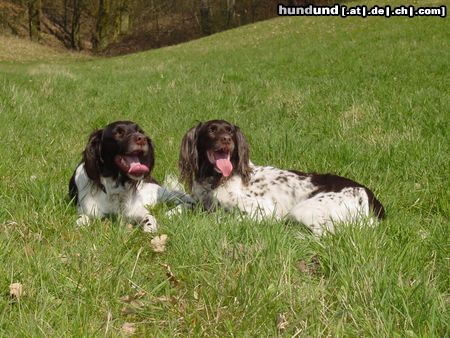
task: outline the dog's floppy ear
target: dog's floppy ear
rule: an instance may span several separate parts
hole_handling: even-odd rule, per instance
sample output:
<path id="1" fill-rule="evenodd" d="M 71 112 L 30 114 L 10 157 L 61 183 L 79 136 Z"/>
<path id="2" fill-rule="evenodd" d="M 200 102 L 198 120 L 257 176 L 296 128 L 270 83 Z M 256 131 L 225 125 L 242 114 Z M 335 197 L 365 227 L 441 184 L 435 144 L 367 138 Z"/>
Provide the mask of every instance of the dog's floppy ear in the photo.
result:
<path id="1" fill-rule="evenodd" d="M 235 130 L 236 144 L 237 146 L 238 162 L 236 170 L 239 175 L 240 175 L 242 179 L 244 184 L 247 184 L 250 178 L 251 169 L 249 163 L 249 146 L 247 142 L 245 137 L 238 126 L 234 126 Z"/>
<path id="2" fill-rule="evenodd" d="M 185 182 L 191 190 L 192 186 L 194 177 L 194 173 L 198 171 L 198 158 L 197 141 L 198 131 L 202 125 L 200 122 L 196 127 L 191 128 L 184 136 L 182 140 L 181 145 L 179 157 L 179 161 L 178 165 L 181 173 L 181 180 Z"/>
<path id="3" fill-rule="evenodd" d="M 150 175 L 154 167 L 155 163 L 154 149 L 152 141 L 149 137 L 146 137 L 148 145 L 148 150 L 147 155 L 145 160 L 145 164 L 148 166 L 149 170 L 149 171 L 146 176 Z"/>
<path id="4" fill-rule="evenodd" d="M 90 135 L 88 143 L 83 153 L 83 157 L 84 165 L 86 172 L 89 178 L 96 183 L 100 184 L 101 148 L 101 141 L 103 130 L 104 129 L 100 129 L 95 131 Z"/>

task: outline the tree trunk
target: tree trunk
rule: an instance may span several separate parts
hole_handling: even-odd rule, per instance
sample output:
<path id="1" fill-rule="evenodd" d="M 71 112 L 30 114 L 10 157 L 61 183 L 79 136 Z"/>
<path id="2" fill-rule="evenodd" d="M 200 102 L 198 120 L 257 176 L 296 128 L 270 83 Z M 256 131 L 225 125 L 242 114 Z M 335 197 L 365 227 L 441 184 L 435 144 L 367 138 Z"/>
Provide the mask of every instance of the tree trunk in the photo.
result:
<path id="1" fill-rule="evenodd" d="M 127 0 L 125 0 L 121 2 L 119 9 L 119 33 L 122 34 L 126 34 L 129 32 L 130 28 L 130 17 L 129 4 Z"/>
<path id="2" fill-rule="evenodd" d="M 256 10 L 258 5 L 258 1 L 252 0 L 251 3 L 251 22 L 255 22 L 256 18 Z"/>
<path id="3" fill-rule="evenodd" d="M 228 28 L 233 27 L 234 23 L 235 13 L 235 0 L 227 0 L 227 22 L 226 27 Z"/>
<path id="4" fill-rule="evenodd" d="M 81 49 L 80 28 L 80 24 L 82 5 L 83 0 L 73 0 L 73 12 L 72 16 L 71 37 L 71 47 L 76 50 L 80 50 Z"/>
<path id="5" fill-rule="evenodd" d="M 93 48 L 95 52 L 99 52 L 104 50 L 107 46 L 109 42 L 108 36 L 110 21 L 109 14 L 110 16 L 110 7 L 109 0 L 99 0 L 99 5 L 96 23 L 96 29 L 95 33 L 93 37 Z"/>
<path id="6" fill-rule="evenodd" d="M 201 30 L 204 35 L 209 35 L 212 33 L 211 20 L 211 16 L 209 2 L 208 0 L 200 0 L 200 22 Z"/>
<path id="7" fill-rule="evenodd" d="M 28 15 L 29 33 L 30 39 L 34 41 L 38 41 L 40 38 L 41 29 L 40 24 L 41 10 L 41 0 L 28 0 Z"/>
<path id="8" fill-rule="evenodd" d="M 67 26 L 67 21 L 68 9 L 68 5 L 69 1 L 68 0 L 64 0 L 64 6 L 63 23 L 63 27 L 66 32 L 68 31 Z"/>

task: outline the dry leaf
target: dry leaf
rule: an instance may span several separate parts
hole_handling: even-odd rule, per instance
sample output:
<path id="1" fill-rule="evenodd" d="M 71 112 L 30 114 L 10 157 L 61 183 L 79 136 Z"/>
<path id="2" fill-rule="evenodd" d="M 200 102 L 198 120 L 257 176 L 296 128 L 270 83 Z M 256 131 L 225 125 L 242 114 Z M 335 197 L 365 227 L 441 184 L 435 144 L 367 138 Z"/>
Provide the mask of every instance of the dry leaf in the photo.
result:
<path id="1" fill-rule="evenodd" d="M 10 292 L 10 296 L 17 298 L 20 298 L 23 294 L 23 285 L 20 283 L 13 283 L 9 285 Z"/>
<path id="2" fill-rule="evenodd" d="M 136 327 L 134 323 L 128 323 L 128 322 L 123 324 L 121 329 L 122 333 L 126 335 L 126 336 L 130 336 L 135 334 L 136 332 Z"/>
<path id="3" fill-rule="evenodd" d="M 134 228 L 132 224 L 130 223 L 129 223 L 126 225 L 126 229 L 129 231 L 133 231 Z"/>
<path id="4" fill-rule="evenodd" d="M 68 263 L 69 259 L 67 255 L 63 254 L 61 254 L 59 255 L 59 259 L 60 259 L 62 263 Z"/>
<path id="5" fill-rule="evenodd" d="M 284 331 L 287 327 L 289 323 L 288 322 L 286 318 L 285 314 L 281 313 L 277 315 L 277 329 L 280 331 Z"/>
<path id="6" fill-rule="evenodd" d="M 151 243 L 152 250 L 155 252 L 162 252 L 166 251 L 166 244 L 168 237 L 166 234 L 162 234 L 162 235 L 154 237 L 151 241 L 150 243 Z"/>
<path id="7" fill-rule="evenodd" d="M 311 261 L 312 267 L 313 265 L 312 271 L 314 274 L 318 273 L 318 272 L 320 269 L 320 261 L 317 255 L 313 255 L 315 256 L 311 257 Z"/>
<path id="8" fill-rule="evenodd" d="M 175 286 L 178 286 L 180 283 L 178 279 L 175 276 L 171 270 L 171 267 L 169 265 L 165 264 L 161 264 L 166 270 L 166 275 L 171 283 Z"/>
<path id="9" fill-rule="evenodd" d="M 142 308 L 138 308 L 131 306 L 124 306 L 123 308 L 122 306 L 121 313 L 123 315 L 127 315 L 134 314 L 140 311 L 141 309 Z"/>
<path id="10" fill-rule="evenodd" d="M 129 303 L 135 300 L 142 298 L 146 295 L 146 292 L 144 291 L 140 291 L 132 295 L 127 295 L 120 297 L 120 301 L 125 303 Z"/>
<path id="11" fill-rule="evenodd" d="M 177 301 L 176 297 L 172 296 L 168 297 L 169 296 L 158 296 L 160 297 L 155 297 L 155 301 L 156 300 L 163 303 L 169 303 L 173 305 L 174 305 L 178 302 Z"/>
<path id="12" fill-rule="evenodd" d="M 319 265 L 320 265 L 319 259 L 317 255 L 315 255 L 311 257 L 311 263 L 312 263 L 318 266 Z"/>
<path id="13" fill-rule="evenodd" d="M 141 301 L 136 299 L 130 302 L 130 305 L 136 308 L 141 309 L 143 308 L 145 304 Z"/>
<path id="14" fill-rule="evenodd" d="M 105 337 L 109 331 L 109 328 L 111 323 L 113 319 L 113 317 L 111 311 L 108 311 L 107 316 L 105 332 Z"/>
<path id="15" fill-rule="evenodd" d="M 303 273 L 308 273 L 309 275 L 310 271 L 310 270 L 305 260 L 300 260 L 299 262 L 298 260 L 297 266 L 298 270 Z"/>
<path id="16" fill-rule="evenodd" d="M 239 243 L 238 244 L 238 250 L 239 254 L 243 255 L 246 254 L 247 251 L 245 246 L 243 245 L 245 244 Z"/>
<path id="17" fill-rule="evenodd" d="M 139 299 L 143 297 L 147 294 L 145 291 L 141 290 L 134 294 L 134 298 L 137 299 Z"/>
<path id="18" fill-rule="evenodd" d="M 132 299 L 132 296 L 128 295 L 127 295 L 120 297 L 120 301 L 125 303 L 129 303 Z"/>
<path id="19" fill-rule="evenodd" d="M 120 300 L 125 303 L 126 303 L 130 304 L 128 306 L 124 306 L 121 310 L 121 313 L 124 315 L 133 314 L 143 309 L 145 305 L 141 300 L 136 299 L 137 294 L 133 295 L 135 296 L 129 296 L 129 295 L 121 297 Z"/>
<path id="20" fill-rule="evenodd" d="M 305 260 L 301 260 L 297 262 L 297 267 L 300 272 L 303 273 L 310 275 L 314 275 L 318 272 L 320 265 L 318 257 L 315 254 L 311 259 L 309 263 L 308 264 Z"/>

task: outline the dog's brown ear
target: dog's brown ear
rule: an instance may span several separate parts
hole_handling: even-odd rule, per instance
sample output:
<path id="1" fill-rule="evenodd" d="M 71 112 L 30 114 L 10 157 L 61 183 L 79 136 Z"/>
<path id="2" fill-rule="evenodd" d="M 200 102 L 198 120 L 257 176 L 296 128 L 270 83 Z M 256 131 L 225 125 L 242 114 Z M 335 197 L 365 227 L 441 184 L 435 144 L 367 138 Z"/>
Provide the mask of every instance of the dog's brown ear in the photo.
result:
<path id="1" fill-rule="evenodd" d="M 151 175 L 151 173 L 153 169 L 155 164 L 155 160 L 154 149 L 152 141 L 149 137 L 146 137 L 148 145 L 148 150 L 147 155 L 145 160 L 145 164 L 147 165 L 149 169 L 149 173 L 146 175 Z"/>
<path id="2" fill-rule="evenodd" d="M 249 146 L 245 137 L 238 126 L 234 126 L 235 130 L 236 142 L 237 148 L 238 162 L 236 172 L 240 175 L 242 179 L 244 184 L 248 183 L 250 178 L 251 170 L 249 163 Z"/>
<path id="3" fill-rule="evenodd" d="M 202 125 L 200 122 L 196 127 L 191 128 L 184 136 L 182 140 L 181 145 L 178 164 L 181 175 L 181 180 L 187 184 L 189 189 L 193 188 L 192 187 L 195 172 L 199 171 L 198 170 L 198 158 L 197 141 L 198 131 Z"/>
<path id="4" fill-rule="evenodd" d="M 95 183 L 100 184 L 101 158 L 101 141 L 103 130 L 104 129 L 100 129 L 95 131 L 90 134 L 88 143 L 83 153 L 83 157 L 84 165 L 86 172 L 89 178 L 95 182 Z"/>

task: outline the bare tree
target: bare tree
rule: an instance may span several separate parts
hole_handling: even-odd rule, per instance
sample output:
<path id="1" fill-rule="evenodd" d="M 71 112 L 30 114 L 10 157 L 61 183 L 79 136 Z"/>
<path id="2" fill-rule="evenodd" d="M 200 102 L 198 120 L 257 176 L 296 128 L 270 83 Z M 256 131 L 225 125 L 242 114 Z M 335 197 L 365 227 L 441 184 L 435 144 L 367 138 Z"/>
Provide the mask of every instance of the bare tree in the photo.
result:
<path id="1" fill-rule="evenodd" d="M 200 15 L 200 22 L 201 30 L 204 35 L 208 35 L 212 34 L 212 33 L 211 12 L 209 0 L 200 0 L 200 9 L 199 7 Z"/>
<path id="2" fill-rule="evenodd" d="M 83 0 L 73 0 L 72 3 L 73 7 L 72 18 L 72 22 L 70 36 L 71 48 L 78 50 L 82 49 L 81 43 L 80 32 L 80 22 L 83 4 Z"/>
<path id="3" fill-rule="evenodd" d="M 235 0 L 227 0 L 227 20 L 226 24 L 227 28 L 231 27 L 234 25 L 235 13 Z"/>
<path id="4" fill-rule="evenodd" d="M 28 19 L 29 35 L 30 39 L 34 41 L 38 41 L 40 39 L 41 27 L 40 18 L 41 20 L 41 0 L 28 0 Z"/>
<path id="5" fill-rule="evenodd" d="M 129 32 L 130 28 L 130 11 L 129 6 L 130 8 L 130 2 L 127 0 L 121 0 L 118 7 L 119 28 L 119 33 L 122 34 L 126 34 Z"/>
<path id="6" fill-rule="evenodd" d="M 108 36 L 110 17 L 109 19 L 110 13 L 110 0 L 98 0 L 98 11 L 96 21 L 96 27 L 95 32 L 92 39 L 93 43 L 93 47 L 94 51 L 98 52 L 104 50 L 108 44 Z"/>
<path id="7" fill-rule="evenodd" d="M 34 41 L 52 34 L 67 47 L 79 50 L 92 48 L 94 52 L 117 53 L 147 49 L 181 42 L 252 22 L 276 16 L 276 6 L 279 0 L 0 0 L 0 3 L 14 3 L 14 11 L 0 13 L 0 29 L 3 27 L 19 35 L 28 34 Z M 285 3 L 302 3 L 306 0 L 286 0 Z M 307 2 L 322 3 L 330 0 L 311 0 Z"/>
<path id="8" fill-rule="evenodd" d="M 68 12 L 69 0 L 63 0 L 63 7 L 64 5 L 63 14 L 63 27 L 66 32 L 68 31 L 67 25 L 68 21 Z"/>

